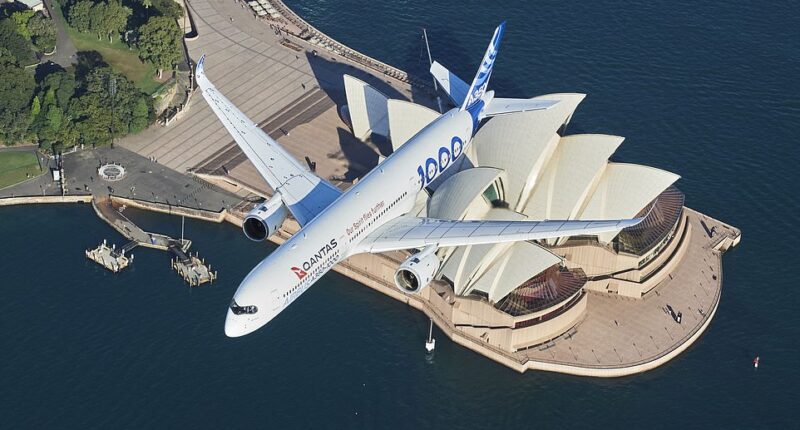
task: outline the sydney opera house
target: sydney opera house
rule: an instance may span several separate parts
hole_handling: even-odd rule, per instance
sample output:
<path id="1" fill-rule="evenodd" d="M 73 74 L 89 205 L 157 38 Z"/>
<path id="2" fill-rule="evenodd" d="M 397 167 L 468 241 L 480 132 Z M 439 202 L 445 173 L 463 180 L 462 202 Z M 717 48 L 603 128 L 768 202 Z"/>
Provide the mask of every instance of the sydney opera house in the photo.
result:
<path id="1" fill-rule="evenodd" d="M 585 95 L 566 93 L 540 96 L 561 102 L 551 109 L 494 117 L 482 125 L 455 172 L 439 179 L 420 196 L 416 209 L 420 216 L 449 219 L 542 220 L 596 220 L 629 218 L 646 215 L 645 221 L 635 227 L 597 236 L 562 237 L 558 240 L 445 248 L 437 251 L 441 264 L 433 286 L 424 291 L 427 299 L 459 332 L 510 353 L 533 348 L 541 349 L 566 334 L 580 330 L 580 323 L 586 319 L 589 296 L 626 298 L 640 302 L 667 279 L 690 247 L 688 237 L 693 233 L 684 206 L 684 195 L 675 185 L 679 175 L 655 167 L 609 161 L 625 138 L 602 134 L 567 134 L 567 126 Z M 353 77 L 345 76 L 347 107 L 344 115 L 357 139 L 388 139 L 395 150 L 440 114 L 426 107 L 406 101 L 388 99 L 376 89 Z"/>

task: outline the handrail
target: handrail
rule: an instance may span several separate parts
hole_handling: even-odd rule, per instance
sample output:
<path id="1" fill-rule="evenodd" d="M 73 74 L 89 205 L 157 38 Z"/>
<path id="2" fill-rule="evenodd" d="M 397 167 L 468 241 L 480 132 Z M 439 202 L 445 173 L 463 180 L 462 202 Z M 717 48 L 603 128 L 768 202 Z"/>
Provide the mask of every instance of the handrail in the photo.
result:
<path id="1" fill-rule="evenodd" d="M 295 34 L 284 28 L 283 31 L 292 36 L 310 43 L 317 45 L 362 65 L 406 83 L 431 91 L 434 90 L 428 81 L 412 76 L 405 71 L 390 65 L 353 49 L 339 42 L 318 29 L 306 21 L 280 0 L 267 0 L 271 5 L 287 20 L 300 30 L 299 34 Z M 317 38 L 317 43 L 311 40 Z"/>

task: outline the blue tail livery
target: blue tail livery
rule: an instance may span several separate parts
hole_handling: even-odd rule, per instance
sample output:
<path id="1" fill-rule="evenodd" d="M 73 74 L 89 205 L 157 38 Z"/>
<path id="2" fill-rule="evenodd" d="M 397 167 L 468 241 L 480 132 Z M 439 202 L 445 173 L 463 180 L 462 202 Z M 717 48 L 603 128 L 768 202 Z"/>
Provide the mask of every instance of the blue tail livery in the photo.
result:
<path id="1" fill-rule="evenodd" d="M 466 83 L 435 60 L 429 70 L 447 94 L 452 102 L 462 111 L 468 111 L 476 124 L 486 117 L 519 112 L 546 109 L 556 104 L 556 101 L 537 99 L 522 99 L 494 98 L 494 91 L 487 91 L 489 81 L 499 50 L 500 43 L 505 30 L 506 22 L 504 21 L 496 29 L 472 84 L 468 87 Z"/>

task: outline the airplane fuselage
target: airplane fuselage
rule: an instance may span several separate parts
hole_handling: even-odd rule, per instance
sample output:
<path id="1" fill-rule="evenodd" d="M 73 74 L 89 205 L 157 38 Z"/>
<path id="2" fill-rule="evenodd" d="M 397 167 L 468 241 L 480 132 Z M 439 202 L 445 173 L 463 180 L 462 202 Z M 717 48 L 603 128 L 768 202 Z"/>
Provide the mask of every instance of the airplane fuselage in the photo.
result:
<path id="1" fill-rule="evenodd" d="M 366 251 L 358 247 L 366 236 L 389 221 L 410 211 L 414 206 L 418 193 L 451 166 L 469 145 L 475 127 L 472 115 L 456 108 L 444 114 L 423 129 L 380 164 L 256 266 L 242 282 L 234 296 L 236 306 L 229 309 L 225 327 L 226 335 L 234 337 L 249 333 L 263 326 L 287 307 L 337 263 L 351 255 Z"/>

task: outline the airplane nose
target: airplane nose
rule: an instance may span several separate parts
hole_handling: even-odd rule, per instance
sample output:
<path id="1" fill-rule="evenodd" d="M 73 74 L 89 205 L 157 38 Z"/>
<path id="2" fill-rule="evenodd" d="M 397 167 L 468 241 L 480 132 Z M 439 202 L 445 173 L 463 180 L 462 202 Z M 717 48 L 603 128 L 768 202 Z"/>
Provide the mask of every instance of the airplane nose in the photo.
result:
<path id="1" fill-rule="evenodd" d="M 245 328 L 245 326 L 233 313 L 229 311 L 226 318 L 224 330 L 225 331 L 225 335 L 232 338 L 236 337 L 240 337 L 250 332 Z"/>

